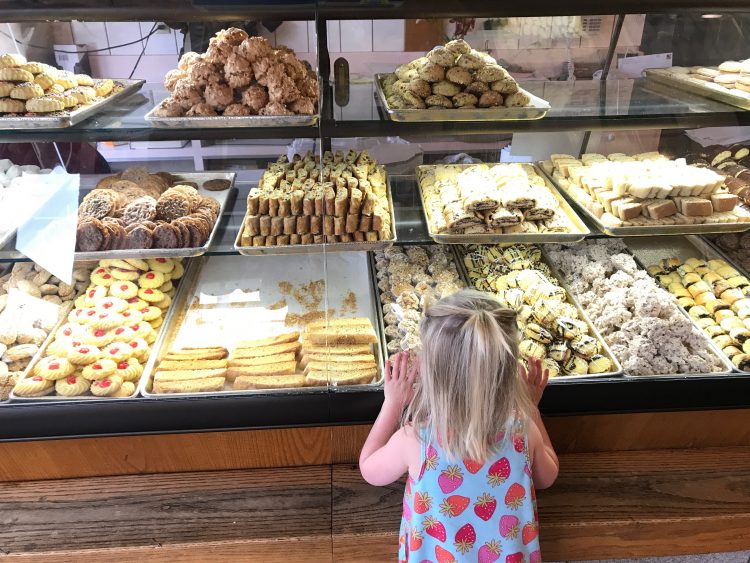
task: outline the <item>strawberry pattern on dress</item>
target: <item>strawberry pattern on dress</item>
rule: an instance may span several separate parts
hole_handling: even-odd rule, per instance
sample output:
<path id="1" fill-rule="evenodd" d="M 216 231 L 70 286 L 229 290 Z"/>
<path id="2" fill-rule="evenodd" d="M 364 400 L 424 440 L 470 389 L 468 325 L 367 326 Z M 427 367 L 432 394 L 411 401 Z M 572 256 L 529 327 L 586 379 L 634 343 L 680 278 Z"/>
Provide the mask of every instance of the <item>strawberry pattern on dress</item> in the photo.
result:
<path id="1" fill-rule="evenodd" d="M 519 421 L 514 421 L 498 440 L 498 449 L 494 457 L 483 463 L 472 460 L 450 461 L 438 444 L 427 443 L 422 439 L 421 473 L 417 479 L 408 476 L 404 493 L 402 517 L 399 540 L 399 562 L 432 563 L 455 563 L 467 561 L 482 563 L 541 563 L 535 492 L 532 481 L 527 438 Z"/>

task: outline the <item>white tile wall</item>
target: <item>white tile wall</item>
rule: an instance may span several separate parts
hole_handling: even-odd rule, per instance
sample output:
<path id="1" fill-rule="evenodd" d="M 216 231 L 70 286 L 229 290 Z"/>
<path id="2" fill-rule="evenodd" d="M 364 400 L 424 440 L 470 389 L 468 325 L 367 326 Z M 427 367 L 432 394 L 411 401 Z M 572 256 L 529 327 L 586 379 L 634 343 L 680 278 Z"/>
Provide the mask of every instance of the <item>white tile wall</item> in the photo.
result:
<path id="1" fill-rule="evenodd" d="M 275 39 L 277 45 L 285 45 L 297 52 L 306 52 L 308 49 L 308 27 L 306 21 L 288 21 L 282 23 L 275 31 Z"/>
<path id="2" fill-rule="evenodd" d="M 111 53 L 118 56 L 129 55 L 140 55 L 144 45 L 140 41 L 134 44 L 113 49 L 112 46 L 128 43 L 140 39 L 141 35 L 140 27 L 138 22 L 107 22 L 105 25 Z"/>
<path id="3" fill-rule="evenodd" d="M 373 20 L 372 25 L 373 51 L 403 51 L 404 47 L 405 27 L 405 20 Z"/>
<path id="4" fill-rule="evenodd" d="M 343 20 L 340 22 L 341 52 L 369 52 L 373 51 L 373 31 L 372 20 Z"/>
<path id="5" fill-rule="evenodd" d="M 108 48 L 109 46 L 106 29 L 104 23 L 100 22 L 71 22 L 74 40 L 76 44 L 85 44 L 88 49 L 107 49 L 107 50 L 97 54 L 104 55 L 110 54 Z"/>
<path id="6" fill-rule="evenodd" d="M 166 32 L 160 31 L 155 33 L 148 38 L 145 55 L 177 55 L 178 49 L 175 35 L 175 31 L 170 28 Z M 145 38 L 152 29 L 155 22 L 140 22 L 140 30 L 141 36 Z"/>
<path id="7" fill-rule="evenodd" d="M 69 22 L 58 22 L 53 24 L 52 25 L 52 39 L 55 44 L 73 44 L 74 40 L 72 28 L 72 24 Z"/>

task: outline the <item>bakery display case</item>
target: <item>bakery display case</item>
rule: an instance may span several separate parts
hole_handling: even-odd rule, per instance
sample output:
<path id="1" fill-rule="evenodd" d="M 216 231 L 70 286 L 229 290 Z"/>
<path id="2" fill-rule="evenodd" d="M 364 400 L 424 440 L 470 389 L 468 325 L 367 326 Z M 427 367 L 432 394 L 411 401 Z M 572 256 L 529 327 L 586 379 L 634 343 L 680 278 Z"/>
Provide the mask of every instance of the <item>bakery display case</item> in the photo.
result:
<path id="1" fill-rule="evenodd" d="M 0 386 L 0 440 L 371 423 L 382 402 L 383 365 L 394 352 L 420 349 L 419 322 L 427 303 L 468 286 L 490 292 L 518 312 L 521 356 L 543 359 L 553 378 L 541 406 L 546 415 L 747 408 L 750 389 L 750 137 L 742 127 L 750 123 L 750 53 L 729 42 L 714 53 L 692 46 L 680 22 L 689 20 L 703 43 L 722 36 L 721 20 L 750 31 L 747 15 L 731 2 L 695 2 L 655 4 L 646 15 L 636 2 L 618 2 L 615 16 L 597 16 L 591 3 L 576 3 L 561 15 L 553 3 L 497 8 L 474 2 L 386 2 L 208 3 L 174 0 L 161 5 L 76 2 L 39 8 L 35 3 L 14 3 L 0 26 Z M 65 189 L 32 197 L 31 184 L 54 185 L 62 168 L 76 175 L 73 199 L 56 206 Z M 59 225 L 60 241 L 39 243 L 38 220 Z"/>

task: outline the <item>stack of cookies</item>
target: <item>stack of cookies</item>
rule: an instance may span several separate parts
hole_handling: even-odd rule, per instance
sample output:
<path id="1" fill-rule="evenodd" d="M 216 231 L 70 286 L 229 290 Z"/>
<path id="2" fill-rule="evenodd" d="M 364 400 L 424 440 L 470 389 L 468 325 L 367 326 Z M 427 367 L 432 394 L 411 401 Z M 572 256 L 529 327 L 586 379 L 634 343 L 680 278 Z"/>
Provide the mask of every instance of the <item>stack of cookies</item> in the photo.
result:
<path id="1" fill-rule="evenodd" d="M 390 240 L 393 235 L 385 172 L 367 153 L 350 150 L 346 155 L 341 151 L 323 153 L 322 165 L 310 152 L 304 156 L 295 155 L 290 162 L 284 155 L 268 167 L 257 188 L 251 189 L 247 199 L 247 213 L 244 220 L 240 244 L 245 247 L 273 246 Z"/>
<path id="2" fill-rule="evenodd" d="M 349 385 L 369 383 L 378 377 L 378 368 L 372 345 L 378 342 L 370 318 L 358 317 L 356 318 L 332 319 L 310 323 L 303 334 L 301 360 L 301 366 L 304 370 L 305 384 L 309 386 L 328 385 Z"/>
<path id="3" fill-rule="evenodd" d="M 160 362 L 153 378 L 152 393 L 188 393 L 214 391 L 223 391 L 227 372 L 227 350 L 222 347 L 185 347 L 169 351 Z"/>
<path id="4" fill-rule="evenodd" d="M 317 110 L 319 94 L 317 77 L 309 65 L 298 59 L 293 50 L 283 46 L 274 47 L 263 37 L 249 37 L 245 31 L 237 28 L 230 28 L 220 31 L 211 39 L 206 53 L 187 52 L 181 57 L 177 68 L 167 73 L 164 83 L 171 96 L 162 102 L 154 112 L 157 117 L 255 116 L 286 116 L 298 114 L 313 115 Z"/>
<path id="5" fill-rule="evenodd" d="M 75 301 L 76 308 L 68 315 L 68 322 L 56 330 L 54 341 L 44 350 L 44 356 L 32 369 L 29 375 L 15 384 L 14 393 L 20 397 L 36 397 L 55 393 L 62 397 L 75 397 L 89 395 L 100 397 L 129 397 L 134 395 L 137 383 L 163 320 L 163 315 L 169 307 L 175 291 L 174 285 L 185 273 L 180 259 L 160 259 L 101 260 L 90 276 L 91 285 Z"/>
<path id="6" fill-rule="evenodd" d="M 273 389 L 303 387 L 306 385 L 305 376 L 297 372 L 297 353 L 300 347 L 299 338 L 300 332 L 291 332 L 259 340 L 245 341 L 239 341 L 229 360 L 229 368 L 227 374 L 227 379 L 233 382 L 233 389 L 237 390 L 258 389 Z"/>
<path id="7" fill-rule="evenodd" d="M 99 181 L 96 187 L 84 197 L 79 207 L 79 223 L 77 233 L 77 250 L 84 252 L 124 249 L 175 248 L 194 248 L 203 246 L 207 241 L 219 215 L 221 205 L 213 198 L 204 196 L 198 192 L 196 184 L 180 181 L 170 174 L 163 172 L 151 174 L 143 167 L 132 167 L 115 176 L 108 176 Z"/>
<path id="8" fill-rule="evenodd" d="M 84 74 L 75 74 L 57 69 L 47 64 L 27 61 L 21 54 L 12 53 L 0 55 L 0 113 L 19 114 L 28 113 L 32 114 L 71 111 L 82 105 L 88 105 L 122 88 L 109 79 L 95 80 Z"/>
<path id="9" fill-rule="evenodd" d="M 715 67 L 672 67 L 665 70 L 678 79 L 698 81 L 710 88 L 746 98 L 750 98 L 750 59 L 738 61 L 726 61 Z"/>

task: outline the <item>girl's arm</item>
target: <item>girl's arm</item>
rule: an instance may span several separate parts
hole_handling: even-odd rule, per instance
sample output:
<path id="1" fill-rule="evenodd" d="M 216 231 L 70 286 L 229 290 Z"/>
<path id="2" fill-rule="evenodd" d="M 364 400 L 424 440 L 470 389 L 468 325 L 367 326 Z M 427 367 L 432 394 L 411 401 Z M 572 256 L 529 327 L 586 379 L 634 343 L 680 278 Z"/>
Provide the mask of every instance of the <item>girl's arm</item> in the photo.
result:
<path id="1" fill-rule="evenodd" d="M 550 487 L 556 479 L 559 473 L 559 461 L 540 414 L 538 405 L 548 381 L 548 371 L 542 369 L 540 360 L 529 360 L 527 369 L 521 366 L 521 373 L 527 384 L 530 396 L 535 405 L 532 413 L 528 413 L 530 421 L 528 432 L 529 446 L 532 465 L 532 475 L 535 488 L 542 489 Z"/>
<path id="2" fill-rule="evenodd" d="M 399 422 L 404 408 L 410 401 L 413 395 L 413 387 L 419 366 L 414 361 L 411 369 L 407 368 L 409 353 L 401 352 L 395 358 L 392 366 L 390 359 L 386 364 L 384 372 L 384 392 L 385 398 L 381 410 L 361 451 L 359 463 L 362 476 L 370 485 L 381 486 L 389 484 L 400 478 L 408 470 L 409 454 L 409 446 L 413 441 L 413 437 L 408 434 L 404 428 L 398 429 Z"/>

